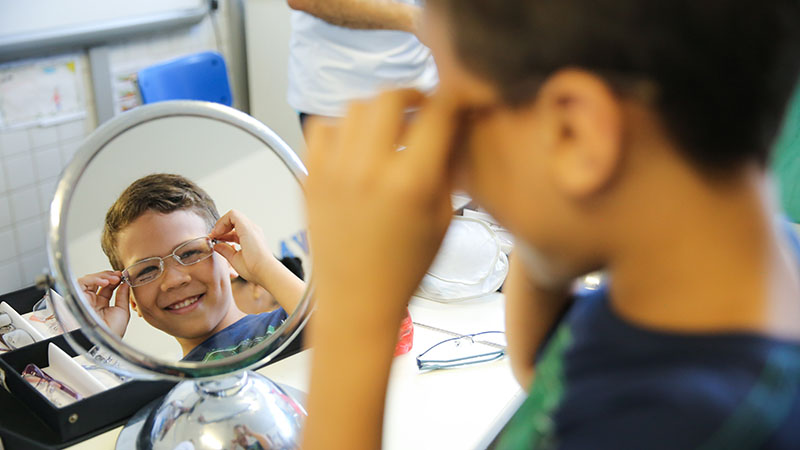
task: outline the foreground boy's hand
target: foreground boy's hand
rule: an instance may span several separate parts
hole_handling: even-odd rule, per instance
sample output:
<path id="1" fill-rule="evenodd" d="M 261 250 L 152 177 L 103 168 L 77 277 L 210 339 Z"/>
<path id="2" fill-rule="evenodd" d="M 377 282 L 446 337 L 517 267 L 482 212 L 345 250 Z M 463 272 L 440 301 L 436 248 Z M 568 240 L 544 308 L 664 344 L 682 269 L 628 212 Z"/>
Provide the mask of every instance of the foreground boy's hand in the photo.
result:
<path id="1" fill-rule="evenodd" d="M 287 269 L 282 263 L 273 256 L 264 239 L 262 229 L 239 211 L 231 210 L 221 217 L 209 235 L 210 238 L 219 240 L 214 249 L 228 260 L 234 269 L 245 279 L 261 286 L 273 296 L 288 314 L 292 313 L 296 307 L 305 289 L 304 283 Z M 231 243 L 239 243 L 240 249 L 234 248 Z"/>
<path id="2" fill-rule="evenodd" d="M 338 126 L 313 120 L 308 129 L 308 156 L 309 176 L 306 186 L 310 241 L 314 265 L 316 310 L 311 325 L 311 344 L 314 349 L 309 400 L 309 416 L 304 435 L 303 448 L 380 448 L 386 385 L 398 330 L 406 305 L 432 261 L 443 238 L 452 214 L 450 198 L 452 174 L 450 168 L 451 147 L 456 128 L 456 108 L 443 98 L 435 96 L 425 102 L 407 130 L 404 113 L 409 107 L 424 102 L 421 94 L 411 91 L 397 91 L 383 94 L 371 102 L 354 104 Z M 336 410 L 347 404 L 347 415 Z M 398 152 L 398 143 L 407 147 Z M 359 436 L 359 442 L 353 442 L 352 436 Z"/>
<path id="3" fill-rule="evenodd" d="M 121 273 L 117 271 L 105 271 L 97 273 L 86 275 L 78 279 L 78 283 L 95 311 L 104 321 L 111 330 L 121 338 L 124 334 L 130 319 L 130 308 L 129 303 L 130 287 L 122 281 Z M 110 306 L 112 295 L 114 295 L 114 305 Z"/>
<path id="4" fill-rule="evenodd" d="M 415 91 L 405 90 L 385 93 L 371 102 L 352 104 L 346 117 L 337 126 L 321 121 L 313 121 L 309 127 L 308 149 L 309 175 L 306 187 L 310 237 L 314 262 L 316 287 L 319 297 L 336 296 L 337 300 L 329 312 L 359 327 L 375 323 L 381 330 L 387 325 L 389 334 L 397 334 L 393 328 L 401 321 L 405 305 L 432 261 L 444 235 L 452 213 L 450 200 L 451 182 L 449 159 L 455 124 L 455 110 L 442 98 L 428 99 L 407 131 L 404 111 L 424 101 L 422 95 Z M 319 307 L 323 312 L 329 307 L 321 302 Z M 407 146 L 403 151 L 397 151 L 400 144 Z"/>

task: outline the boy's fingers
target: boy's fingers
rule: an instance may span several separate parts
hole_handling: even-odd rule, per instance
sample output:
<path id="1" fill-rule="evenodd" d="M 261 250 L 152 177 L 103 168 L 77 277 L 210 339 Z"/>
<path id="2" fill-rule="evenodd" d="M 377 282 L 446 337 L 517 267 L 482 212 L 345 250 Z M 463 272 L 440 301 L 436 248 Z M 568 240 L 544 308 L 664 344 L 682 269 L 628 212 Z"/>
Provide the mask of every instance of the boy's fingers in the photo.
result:
<path id="1" fill-rule="evenodd" d="M 216 236 L 213 238 L 219 241 L 232 242 L 239 243 L 239 238 L 238 234 L 235 230 L 229 232 L 222 235 Z"/>
<path id="2" fill-rule="evenodd" d="M 121 276 L 117 273 L 119 272 L 107 271 L 82 277 L 78 280 L 81 286 L 84 291 L 90 291 L 94 293 L 98 288 L 109 285 L 111 283 L 121 281 Z"/>
<path id="3" fill-rule="evenodd" d="M 128 311 L 130 307 L 130 286 L 126 283 L 121 283 L 115 295 L 115 307 L 120 307 Z"/>
<path id="4" fill-rule="evenodd" d="M 209 234 L 209 237 L 214 238 L 225 234 L 230 232 L 235 229 L 237 220 L 236 222 L 237 214 L 235 210 L 229 211 L 220 218 L 214 226 Z"/>
<path id="5" fill-rule="evenodd" d="M 383 91 L 378 97 L 367 104 L 364 118 L 357 125 L 359 134 L 353 138 L 365 143 L 361 145 L 348 145 L 341 151 L 347 154 L 346 160 L 352 165 L 357 164 L 362 168 L 371 169 L 377 161 L 395 152 L 399 144 L 399 140 L 406 125 L 406 111 L 413 107 L 417 106 L 424 100 L 424 96 L 421 92 L 411 89 Z M 354 140 L 348 140 L 344 142 L 357 142 Z"/>
<path id="6" fill-rule="evenodd" d="M 230 262 L 236 254 L 236 250 L 230 245 L 224 242 L 219 242 L 214 246 L 214 250 L 220 254 Z"/>
<path id="7" fill-rule="evenodd" d="M 99 289 L 96 295 L 96 299 L 102 299 L 102 305 L 108 306 L 112 297 L 113 293 L 117 286 L 117 284 L 109 284 L 111 285 L 104 286 Z"/>
<path id="8" fill-rule="evenodd" d="M 424 179 L 428 177 L 435 177 L 445 173 L 448 166 L 460 121 L 459 110 L 455 102 L 442 95 L 433 95 L 420 111 L 408 133 L 408 148 L 404 153 L 414 170 Z"/>

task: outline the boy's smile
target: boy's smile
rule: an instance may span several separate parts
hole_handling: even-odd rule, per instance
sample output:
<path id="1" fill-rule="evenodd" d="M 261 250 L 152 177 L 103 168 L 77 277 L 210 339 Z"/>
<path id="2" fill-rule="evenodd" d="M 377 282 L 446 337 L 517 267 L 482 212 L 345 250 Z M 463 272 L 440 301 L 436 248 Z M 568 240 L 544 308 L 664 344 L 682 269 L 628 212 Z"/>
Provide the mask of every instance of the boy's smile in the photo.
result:
<path id="1" fill-rule="evenodd" d="M 177 314 L 185 314 L 190 312 L 196 309 L 204 294 L 197 294 L 199 295 L 190 296 L 183 300 L 180 300 L 166 307 L 165 309 L 170 312 Z"/>
<path id="2" fill-rule="evenodd" d="M 234 305 L 230 284 L 231 268 L 221 255 L 214 253 L 210 257 L 191 265 L 183 265 L 170 257 L 163 260 L 163 273 L 153 281 L 134 288 L 131 300 L 132 307 L 151 325 L 177 338 L 186 350 L 187 345 L 193 347 L 244 316 Z M 126 267 L 143 259 L 168 255 L 185 242 L 208 234 L 207 224 L 200 216 L 190 210 L 179 210 L 166 215 L 150 210 L 135 220 L 119 234 L 118 247 L 121 260 Z"/>

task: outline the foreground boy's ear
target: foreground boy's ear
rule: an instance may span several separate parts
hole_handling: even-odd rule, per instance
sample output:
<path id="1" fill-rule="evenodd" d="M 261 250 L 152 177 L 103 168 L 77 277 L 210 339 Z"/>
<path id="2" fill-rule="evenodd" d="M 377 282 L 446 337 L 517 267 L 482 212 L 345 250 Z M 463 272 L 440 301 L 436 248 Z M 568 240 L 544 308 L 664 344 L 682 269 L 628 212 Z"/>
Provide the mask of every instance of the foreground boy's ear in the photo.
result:
<path id="1" fill-rule="evenodd" d="M 541 90 L 543 113 L 547 115 L 553 137 L 552 169 L 556 184 L 564 193 L 572 197 L 584 197 L 602 190 L 612 178 L 622 159 L 622 117 L 621 104 L 608 85 L 599 77 L 581 70 L 570 69 L 560 71 L 549 78 Z"/>

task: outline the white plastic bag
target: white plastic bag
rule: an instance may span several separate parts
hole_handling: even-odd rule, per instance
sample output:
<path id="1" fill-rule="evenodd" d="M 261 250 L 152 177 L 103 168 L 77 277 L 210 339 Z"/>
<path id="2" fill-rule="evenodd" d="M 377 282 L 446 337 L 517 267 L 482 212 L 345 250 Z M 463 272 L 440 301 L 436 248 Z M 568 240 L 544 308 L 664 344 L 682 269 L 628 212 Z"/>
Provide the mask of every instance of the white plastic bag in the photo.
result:
<path id="1" fill-rule="evenodd" d="M 436 258 L 421 282 L 415 295 L 421 297 L 441 302 L 453 302 L 478 297 L 496 291 L 503 284 L 508 272 L 508 257 L 503 251 L 503 242 L 485 221 L 471 218 L 456 216 L 452 221 Z"/>

